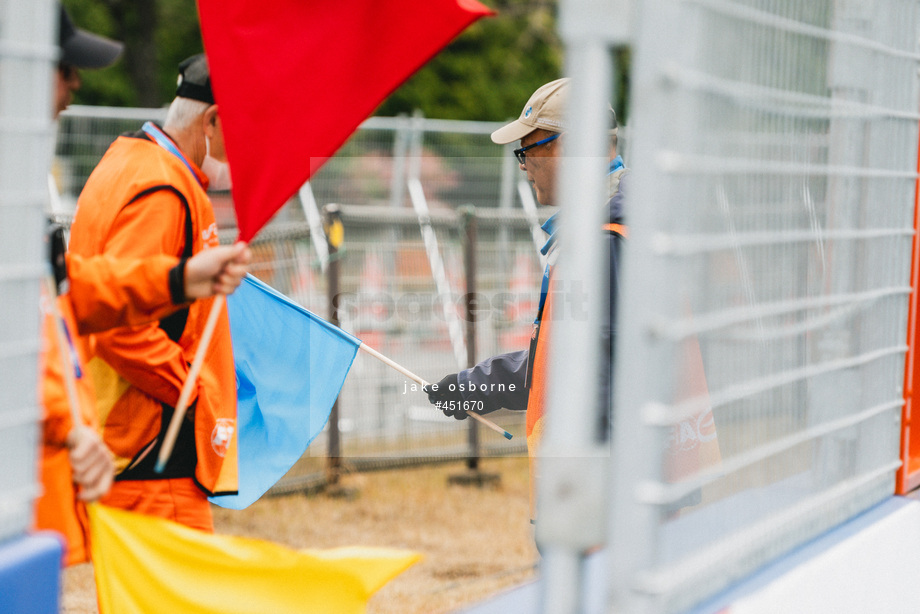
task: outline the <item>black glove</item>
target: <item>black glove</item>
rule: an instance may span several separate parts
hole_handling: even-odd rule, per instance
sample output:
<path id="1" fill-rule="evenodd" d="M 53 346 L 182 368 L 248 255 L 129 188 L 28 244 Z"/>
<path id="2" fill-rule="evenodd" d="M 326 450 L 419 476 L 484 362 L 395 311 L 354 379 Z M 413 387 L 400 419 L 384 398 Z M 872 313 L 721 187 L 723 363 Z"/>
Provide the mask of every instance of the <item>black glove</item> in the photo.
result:
<path id="1" fill-rule="evenodd" d="M 429 402 L 439 408 L 448 417 L 452 417 L 458 420 L 462 420 L 467 418 L 466 412 L 461 409 L 463 402 L 463 398 L 459 389 L 459 385 L 458 372 L 445 376 L 439 383 L 426 385 L 422 390 L 428 394 Z"/>
<path id="2" fill-rule="evenodd" d="M 46 234 L 48 251 L 47 253 L 54 276 L 57 289 L 59 294 L 65 291 L 64 283 L 67 279 L 67 272 L 65 256 L 66 249 L 63 226 L 55 223 L 49 225 Z"/>

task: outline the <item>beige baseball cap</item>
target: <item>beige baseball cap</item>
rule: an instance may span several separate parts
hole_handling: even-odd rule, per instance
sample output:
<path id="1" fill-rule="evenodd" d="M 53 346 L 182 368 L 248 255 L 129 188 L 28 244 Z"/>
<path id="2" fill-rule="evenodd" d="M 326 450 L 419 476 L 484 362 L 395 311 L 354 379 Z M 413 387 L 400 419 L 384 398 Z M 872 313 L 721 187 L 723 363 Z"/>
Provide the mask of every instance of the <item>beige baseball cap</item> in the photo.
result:
<path id="1" fill-rule="evenodd" d="M 497 144 L 506 144 L 517 141 L 538 129 L 543 129 L 555 132 L 563 132 L 565 127 L 563 123 L 565 102 L 567 98 L 569 78 L 562 78 L 543 85 L 535 91 L 525 105 L 519 118 L 497 130 L 491 134 L 492 141 Z"/>
<path id="2" fill-rule="evenodd" d="M 555 132 L 564 132 L 566 127 L 563 122 L 565 104 L 567 100 L 570 78 L 562 78 L 541 86 L 529 99 L 518 119 L 502 127 L 491 134 L 492 141 L 497 144 L 507 144 L 521 139 L 537 129 L 543 129 Z M 609 133 L 612 137 L 618 133 L 618 125 L 616 115 L 612 107 L 608 105 L 610 128 Z"/>

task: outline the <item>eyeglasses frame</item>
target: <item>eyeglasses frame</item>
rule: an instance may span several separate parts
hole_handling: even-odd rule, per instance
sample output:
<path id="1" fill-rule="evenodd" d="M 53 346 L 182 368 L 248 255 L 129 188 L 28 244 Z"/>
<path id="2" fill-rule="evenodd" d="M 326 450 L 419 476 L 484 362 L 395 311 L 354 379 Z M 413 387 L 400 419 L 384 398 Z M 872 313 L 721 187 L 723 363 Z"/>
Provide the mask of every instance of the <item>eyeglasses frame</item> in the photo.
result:
<path id="1" fill-rule="evenodd" d="M 513 150 L 515 156 L 521 165 L 526 165 L 526 153 L 527 151 L 555 140 L 563 134 L 561 133 L 556 133 L 556 134 L 536 142 L 524 147 Z"/>

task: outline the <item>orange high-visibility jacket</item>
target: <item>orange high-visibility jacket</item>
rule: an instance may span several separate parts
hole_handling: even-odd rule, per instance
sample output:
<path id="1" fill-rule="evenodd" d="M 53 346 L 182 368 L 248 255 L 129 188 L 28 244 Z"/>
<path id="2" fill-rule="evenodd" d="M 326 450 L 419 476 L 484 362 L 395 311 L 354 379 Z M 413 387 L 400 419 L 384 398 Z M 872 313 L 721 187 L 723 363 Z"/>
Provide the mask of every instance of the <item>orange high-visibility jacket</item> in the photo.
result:
<path id="1" fill-rule="evenodd" d="M 536 518 L 536 481 L 538 477 L 538 454 L 539 444 L 542 438 L 544 417 L 546 412 L 549 376 L 549 362 L 552 324 L 554 320 L 553 304 L 556 293 L 555 277 L 550 275 L 547 294 L 542 311 L 538 318 L 540 324 L 534 327 L 529 354 L 532 365 L 526 413 L 526 432 L 528 452 L 530 459 L 530 511 L 532 519 Z M 626 226 L 618 223 L 604 225 L 605 230 L 618 240 L 627 237 L 628 231 Z M 616 276 L 615 264 L 611 264 L 611 273 Z M 617 283 L 614 276 L 610 283 Z"/>
<path id="2" fill-rule="evenodd" d="M 167 424 L 163 414 L 172 415 L 214 299 L 201 300 L 157 323 L 117 329 L 94 334 L 87 367 L 93 378 L 104 439 L 115 455 L 119 479 L 193 477 L 208 495 L 237 491 L 235 375 L 226 308 L 222 310 L 199 377 L 188 416 L 178 439 L 195 443 L 177 447 L 162 476 L 151 472 Z M 71 232 L 70 251 L 84 257 L 106 254 L 123 260 L 158 255 L 187 257 L 219 242 L 213 211 L 205 191 L 207 179 L 202 172 L 140 134 L 118 137 L 90 176 L 81 195 Z"/>
<path id="3" fill-rule="evenodd" d="M 68 295 L 79 333 L 84 334 L 101 331 L 120 326 L 145 323 L 165 317 L 179 308 L 169 286 L 169 274 L 180 262 L 179 257 L 168 255 L 155 255 L 148 258 L 125 260 L 106 254 L 85 258 L 69 252 L 66 257 L 69 286 Z"/>
<path id="4" fill-rule="evenodd" d="M 65 564 L 70 565 L 86 561 L 88 557 L 86 510 L 76 497 L 76 489 L 73 483 L 66 440 L 74 425 L 64 382 L 61 349 L 58 344 L 53 316 L 45 312 L 43 324 L 43 342 L 39 368 L 41 376 L 39 393 L 44 411 L 43 438 L 40 460 L 40 473 L 43 490 L 35 505 L 35 528 L 56 531 L 62 535 L 66 543 Z M 85 425 L 98 428 L 95 410 L 95 397 L 91 379 L 84 371 L 75 381 L 80 405 L 80 414 Z M 57 297 L 58 309 L 65 321 L 73 344 L 64 351 L 76 357 L 80 364 L 85 364 L 86 349 L 84 341 L 74 335 L 75 325 L 68 296 Z"/>
<path id="5" fill-rule="evenodd" d="M 181 307 L 174 302 L 168 284 L 169 273 L 180 263 L 179 258 L 165 255 L 135 260 L 121 260 L 105 255 L 88 258 L 67 254 L 69 291 L 57 298 L 58 311 L 63 318 L 71 344 L 67 351 L 72 352 L 71 362 L 76 360 L 81 374 L 77 385 L 82 403 L 81 411 L 87 425 L 96 426 L 95 398 L 90 378 L 82 376 L 87 351 L 86 340 L 75 332 L 83 334 L 129 325 L 142 324 L 168 315 Z M 43 406 L 45 410 L 44 442 L 61 448 L 73 426 L 61 372 L 62 366 L 53 319 L 49 309 L 44 309 L 43 340 L 41 362 Z"/>
<path id="6" fill-rule="evenodd" d="M 179 263 L 179 259 L 171 256 L 156 256 L 141 260 L 122 261 L 109 256 L 85 258 L 67 254 L 70 292 L 55 299 L 70 341 L 66 349 L 68 369 L 76 362 L 74 376 L 83 424 L 99 430 L 94 390 L 90 376 L 86 373 L 87 339 L 76 334 L 77 329 L 85 333 L 114 327 L 148 322 L 178 309 L 168 285 L 169 274 Z M 88 529 L 85 505 L 78 501 L 65 440 L 74 426 L 63 373 L 64 366 L 52 315 L 46 307 L 43 324 L 43 341 L 39 370 L 41 376 L 39 393 L 44 411 L 43 435 L 40 462 L 40 473 L 43 490 L 36 502 L 34 524 L 37 529 L 57 531 L 66 542 L 65 564 L 70 565 L 88 560 L 87 534 Z M 43 296 L 43 305 L 50 299 Z"/>

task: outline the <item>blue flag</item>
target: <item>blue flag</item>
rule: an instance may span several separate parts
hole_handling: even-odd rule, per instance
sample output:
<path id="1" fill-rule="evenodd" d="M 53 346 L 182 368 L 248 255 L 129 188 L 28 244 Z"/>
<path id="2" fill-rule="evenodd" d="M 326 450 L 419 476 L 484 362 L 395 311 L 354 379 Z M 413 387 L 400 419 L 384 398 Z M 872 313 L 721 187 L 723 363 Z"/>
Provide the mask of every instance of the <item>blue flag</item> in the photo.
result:
<path id="1" fill-rule="evenodd" d="M 361 341 L 303 308 L 250 274 L 227 300 L 236 373 L 238 398 L 239 494 L 211 497 L 210 501 L 224 508 L 244 509 L 253 503 L 278 481 L 304 453 L 309 444 L 324 427 L 354 359 Z"/>

